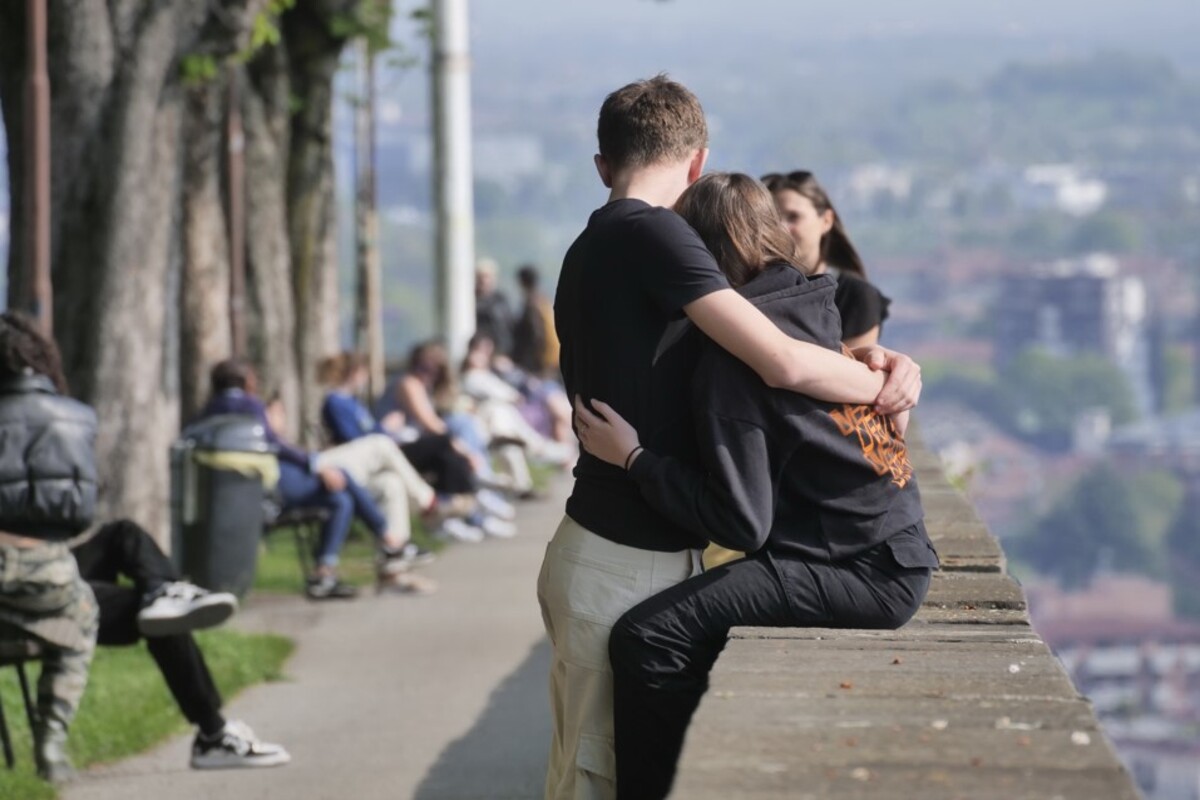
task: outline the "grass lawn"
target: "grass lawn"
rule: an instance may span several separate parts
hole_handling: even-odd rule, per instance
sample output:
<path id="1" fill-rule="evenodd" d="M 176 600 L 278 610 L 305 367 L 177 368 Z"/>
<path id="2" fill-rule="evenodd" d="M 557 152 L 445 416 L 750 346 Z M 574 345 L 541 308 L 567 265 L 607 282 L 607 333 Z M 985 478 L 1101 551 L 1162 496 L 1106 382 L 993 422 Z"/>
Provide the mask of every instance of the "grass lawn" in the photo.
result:
<path id="1" fill-rule="evenodd" d="M 97 650 L 85 699 L 70 733 L 70 749 L 76 767 L 117 760 L 147 749 L 167 736 L 188 730 L 188 722 L 183 718 L 144 645 L 122 648 L 102 647 Z M 246 634 L 224 629 L 199 633 L 197 639 L 224 698 L 228 700 L 242 688 L 259 682 L 281 680 L 283 664 L 293 649 L 292 641 L 276 635 Z M 13 773 L 0 768 L 0 799 L 49 800 L 57 796 L 53 788 L 35 776 L 30 737 L 14 669 L 1 669 L 0 674 L 0 695 L 14 740 L 17 768 Z M 34 665 L 27 672 L 34 683 L 41 667 Z"/>
<path id="2" fill-rule="evenodd" d="M 293 532 L 284 527 L 272 533 L 260 548 L 253 589 L 256 592 L 300 594 L 304 590 L 304 581 Z M 375 580 L 375 543 L 368 529 L 360 523 L 356 522 L 341 552 L 338 573 L 342 580 L 360 587 L 371 586 Z M 435 552 L 445 548 L 444 542 L 431 536 L 418 521 L 413 521 L 413 541 Z"/>

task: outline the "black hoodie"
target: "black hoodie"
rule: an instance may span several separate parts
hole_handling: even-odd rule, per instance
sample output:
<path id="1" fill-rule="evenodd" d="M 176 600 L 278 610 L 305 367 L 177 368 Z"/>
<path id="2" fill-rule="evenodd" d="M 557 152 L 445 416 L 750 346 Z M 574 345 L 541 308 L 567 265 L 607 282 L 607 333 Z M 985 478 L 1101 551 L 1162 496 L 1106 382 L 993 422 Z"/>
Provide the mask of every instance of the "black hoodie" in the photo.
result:
<path id="1" fill-rule="evenodd" d="M 751 369 L 707 339 L 691 386 L 699 445 L 704 471 L 678 459 L 643 451 L 630 470 L 647 501 L 682 526 L 728 548 L 751 553 L 761 550 L 823 561 L 838 561 L 856 556 L 900 534 L 890 543 L 897 562 L 906 567 L 937 567 L 938 561 L 923 529 L 920 498 L 904 442 L 887 418 L 877 415 L 869 406 L 841 405 L 766 386 Z M 738 290 L 789 336 L 841 352 L 841 324 L 834 302 L 836 281 L 828 274 L 810 278 L 782 263 L 769 268 Z M 703 336 L 694 328 L 684 336 Z"/>

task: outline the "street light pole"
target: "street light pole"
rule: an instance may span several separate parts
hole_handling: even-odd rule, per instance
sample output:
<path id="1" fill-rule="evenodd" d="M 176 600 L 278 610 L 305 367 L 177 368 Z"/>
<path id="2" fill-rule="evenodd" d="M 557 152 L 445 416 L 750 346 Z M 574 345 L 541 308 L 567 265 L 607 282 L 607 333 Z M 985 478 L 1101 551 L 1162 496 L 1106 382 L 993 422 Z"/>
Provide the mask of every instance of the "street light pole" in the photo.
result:
<path id="1" fill-rule="evenodd" d="M 27 72 L 24 99 L 25 130 L 24 147 L 24 204 L 29 234 L 25 250 L 25 283 L 27 295 L 23 302 L 38 321 L 43 333 L 53 337 L 53 304 L 50 265 L 50 92 L 47 68 L 47 24 L 45 0 L 26 0 Z"/>
<path id="2" fill-rule="evenodd" d="M 439 330 L 454 360 L 462 357 L 475 325 L 474 292 L 474 235 L 471 134 L 470 66 L 467 0 L 433 0 L 433 55 L 434 197 L 437 223 L 436 246 L 438 281 Z"/>

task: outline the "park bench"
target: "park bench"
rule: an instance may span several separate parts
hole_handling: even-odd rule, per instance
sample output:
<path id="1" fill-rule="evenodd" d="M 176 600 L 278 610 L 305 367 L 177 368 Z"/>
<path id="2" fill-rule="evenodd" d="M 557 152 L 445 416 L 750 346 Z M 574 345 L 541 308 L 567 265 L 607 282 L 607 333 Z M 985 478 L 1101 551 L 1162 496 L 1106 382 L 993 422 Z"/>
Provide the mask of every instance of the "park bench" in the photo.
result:
<path id="1" fill-rule="evenodd" d="M 271 509 L 263 530 L 264 542 L 272 535 L 284 531 L 291 531 L 300 569 L 300 579 L 302 588 L 306 579 L 314 570 L 312 551 L 321 526 L 328 518 L 328 511 L 322 508 L 310 507 L 302 507 L 281 510 Z"/>

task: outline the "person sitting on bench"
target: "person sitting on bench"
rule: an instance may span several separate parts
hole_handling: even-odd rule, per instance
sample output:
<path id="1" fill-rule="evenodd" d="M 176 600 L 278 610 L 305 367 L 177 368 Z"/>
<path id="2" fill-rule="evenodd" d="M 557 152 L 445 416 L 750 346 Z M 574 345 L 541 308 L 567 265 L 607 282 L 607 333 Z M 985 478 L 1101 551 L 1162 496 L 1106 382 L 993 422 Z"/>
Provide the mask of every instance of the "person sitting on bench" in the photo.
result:
<path id="1" fill-rule="evenodd" d="M 405 573 L 411 566 L 405 540 L 392 536 L 385 518 L 368 493 L 342 469 L 318 463 L 317 453 L 307 452 L 284 441 L 271 423 L 264 402 L 257 396 L 258 382 L 254 367 L 242 359 L 229 359 L 215 365 L 210 376 L 212 395 L 200 417 L 234 414 L 256 417 L 265 428 L 266 437 L 278 456 L 280 471 L 279 487 L 285 508 L 322 508 L 330 512 L 323 524 L 315 555 L 317 563 L 314 574 L 307 579 L 306 594 L 313 599 L 339 599 L 357 596 L 357 588 L 339 580 L 336 571 L 338 555 L 356 515 L 364 520 L 378 540 L 380 555 L 378 570 L 381 581 L 400 591 L 426 595 L 437 587 L 431 582 Z"/>
<path id="2" fill-rule="evenodd" d="M 192 747 L 190 765 L 198 769 L 277 766 L 290 762 L 290 755 L 282 746 L 260 741 L 245 723 L 225 719 L 221 712 L 222 700 L 191 631 L 218 625 L 233 615 L 238 603 L 232 594 L 210 592 L 182 580 L 175 567 L 145 530 L 130 520 L 107 523 L 72 549 L 80 574 L 94 593 L 99 609 L 98 645 L 129 646 L 143 638 L 182 714 L 198 729 Z"/>
<path id="3" fill-rule="evenodd" d="M 97 482 L 94 449 L 97 423 L 93 409 L 68 397 L 59 352 L 53 341 L 42 335 L 33 319 L 16 312 L 0 313 L 0 622 L 37 642 L 44 652 L 37 696 L 37 724 L 33 732 L 38 775 L 57 784 L 75 776 L 66 748 L 67 733 L 86 688 L 96 638 L 97 616 L 95 600 L 69 553 L 66 541 L 91 525 L 96 503 Z"/>

